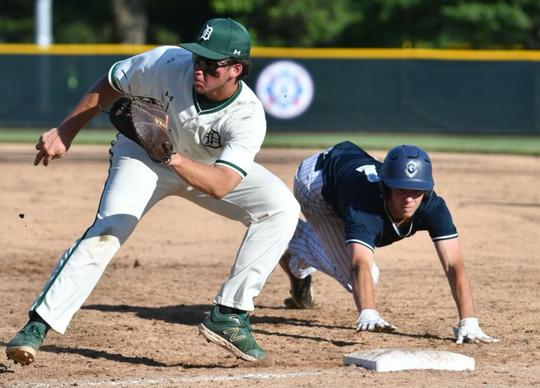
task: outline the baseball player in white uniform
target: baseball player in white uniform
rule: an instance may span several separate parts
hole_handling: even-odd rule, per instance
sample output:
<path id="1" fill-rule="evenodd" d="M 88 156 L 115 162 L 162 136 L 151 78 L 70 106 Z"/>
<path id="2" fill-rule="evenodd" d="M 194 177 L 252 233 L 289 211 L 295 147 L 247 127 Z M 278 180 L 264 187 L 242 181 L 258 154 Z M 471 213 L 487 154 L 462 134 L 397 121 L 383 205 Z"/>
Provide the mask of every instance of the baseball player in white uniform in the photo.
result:
<path id="1" fill-rule="evenodd" d="M 200 331 L 207 339 L 224 347 L 242 359 L 255 362 L 266 357 L 266 353 L 257 343 L 251 333 L 248 314 L 254 309 L 253 299 L 258 295 L 279 260 L 294 232 L 299 214 L 299 205 L 284 183 L 254 160 L 265 136 L 266 124 L 263 107 L 251 89 L 241 80 L 249 71 L 250 37 L 245 28 L 233 19 L 210 19 L 202 28 L 196 42 L 172 46 L 159 47 L 114 64 L 106 76 L 100 79 L 59 126 L 43 133 L 36 145 L 37 152 L 35 163 L 47 166 L 50 161 L 65 154 L 79 130 L 104 107 L 108 106 L 123 94 L 137 95 L 161 99 L 167 107 L 168 123 L 176 152 L 168 165 L 152 162 L 142 147 L 120 134 L 112 144 L 109 171 L 94 223 L 85 232 L 61 257 L 51 276 L 31 307 L 29 323 L 7 344 L 7 357 L 24 365 L 32 362 L 49 329 L 63 334 L 75 314 L 91 293 L 109 262 L 134 229 L 141 218 L 161 199 L 173 195 L 185 198 L 213 212 L 244 223 L 248 228 L 229 277 L 214 299 L 215 305 L 200 326 Z"/>

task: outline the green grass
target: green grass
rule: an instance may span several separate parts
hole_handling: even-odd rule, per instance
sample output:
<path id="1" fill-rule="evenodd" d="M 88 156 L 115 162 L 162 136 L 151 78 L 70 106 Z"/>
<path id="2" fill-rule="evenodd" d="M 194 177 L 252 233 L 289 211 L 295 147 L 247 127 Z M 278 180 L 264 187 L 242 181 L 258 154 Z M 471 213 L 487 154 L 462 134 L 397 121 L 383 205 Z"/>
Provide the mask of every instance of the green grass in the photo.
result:
<path id="1" fill-rule="evenodd" d="M 367 149 L 386 150 L 396 145 L 403 144 L 413 144 L 421 147 L 429 151 L 486 153 L 535 155 L 540 155 L 540 136 L 480 135 L 405 134 L 401 133 L 397 134 L 357 133 L 289 133 L 285 134 L 268 134 L 264 145 L 268 147 L 277 147 L 322 148 L 331 146 L 343 140 L 349 140 Z"/>
<path id="2" fill-rule="evenodd" d="M 540 156 L 540 136 L 486 135 L 408 134 L 399 133 L 395 134 L 385 133 L 323 133 L 305 132 L 286 133 L 269 131 L 263 146 L 267 147 L 290 148 L 325 148 L 344 140 L 349 140 L 367 149 L 376 150 L 386 150 L 398 144 L 412 144 L 417 145 L 429 151 L 511 154 L 533 155 Z M 33 129 L 0 129 L 0 143 L 35 143 L 39 137 L 42 131 Z M 90 129 L 81 131 L 75 140 L 75 144 L 109 144 L 115 137 L 117 131 L 109 130 Z"/>
<path id="3" fill-rule="evenodd" d="M 0 129 L 0 143 L 36 143 L 40 136 L 44 130 L 30 129 Z M 110 130 L 84 130 L 79 133 L 75 140 L 74 144 L 108 144 L 116 137 L 116 131 Z"/>

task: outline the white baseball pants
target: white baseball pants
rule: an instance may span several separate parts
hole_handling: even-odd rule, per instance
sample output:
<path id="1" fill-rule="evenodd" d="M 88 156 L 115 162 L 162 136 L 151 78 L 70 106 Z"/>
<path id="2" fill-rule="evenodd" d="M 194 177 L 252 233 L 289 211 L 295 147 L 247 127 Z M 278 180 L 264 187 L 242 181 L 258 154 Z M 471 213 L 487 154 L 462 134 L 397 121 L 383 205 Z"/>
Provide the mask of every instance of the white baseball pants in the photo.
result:
<path id="1" fill-rule="evenodd" d="M 307 222 L 300 220 L 298 224 L 293 238 L 289 244 L 288 251 L 291 255 L 289 263 L 290 269 L 295 277 L 302 279 L 314 272 L 319 270 L 335 279 L 346 289 L 351 293 L 352 289 L 351 277 L 352 273 L 351 257 L 345 242 L 345 227 L 344 222 L 322 196 L 323 179 L 322 170 L 315 171 L 315 165 L 320 154 L 315 154 L 303 161 L 297 170 L 294 182 L 294 194 L 300 205 Z M 378 267 L 373 263 L 371 269 L 373 284 L 377 283 L 379 275 Z"/>
<path id="2" fill-rule="evenodd" d="M 62 256 L 51 276 L 31 307 L 57 332 L 63 334 L 73 317 L 91 293 L 113 256 L 130 235 L 141 218 L 159 201 L 167 196 L 176 195 L 191 201 L 213 212 L 244 223 L 248 227 L 228 279 L 223 285 L 215 298 L 214 303 L 249 311 L 254 309 L 253 298 L 259 294 L 269 276 L 277 264 L 295 230 L 299 213 L 299 207 L 291 192 L 282 181 L 263 167 L 255 163 L 247 176 L 234 190 L 221 200 L 217 200 L 188 186 L 183 180 L 166 166 L 152 162 L 142 148 L 120 134 L 111 149 L 110 168 L 94 223 Z"/>

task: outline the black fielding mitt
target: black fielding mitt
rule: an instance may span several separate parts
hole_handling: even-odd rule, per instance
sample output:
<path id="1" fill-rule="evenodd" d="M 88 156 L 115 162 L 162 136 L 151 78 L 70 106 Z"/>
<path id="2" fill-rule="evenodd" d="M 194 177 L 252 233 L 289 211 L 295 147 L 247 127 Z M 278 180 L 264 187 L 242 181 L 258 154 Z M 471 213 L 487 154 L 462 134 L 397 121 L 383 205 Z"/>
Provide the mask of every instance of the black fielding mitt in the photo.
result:
<path id="1" fill-rule="evenodd" d="M 109 116 L 111 122 L 119 132 L 143 147 L 149 156 L 154 162 L 168 164 L 172 156 L 175 152 L 172 145 L 169 129 L 166 127 L 167 117 L 163 104 L 158 100 L 153 98 L 136 96 L 124 96 L 115 101 L 111 108 Z"/>

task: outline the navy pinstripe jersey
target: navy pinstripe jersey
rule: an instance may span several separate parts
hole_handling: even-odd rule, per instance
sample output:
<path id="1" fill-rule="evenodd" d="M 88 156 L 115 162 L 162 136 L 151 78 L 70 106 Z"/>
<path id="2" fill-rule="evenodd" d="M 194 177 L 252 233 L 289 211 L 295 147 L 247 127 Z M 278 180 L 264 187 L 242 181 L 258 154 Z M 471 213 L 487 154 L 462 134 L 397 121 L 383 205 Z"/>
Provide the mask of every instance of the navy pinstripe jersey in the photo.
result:
<path id="1" fill-rule="evenodd" d="M 346 243 L 359 243 L 373 250 L 377 247 L 381 247 L 410 236 L 421 230 L 428 231 L 433 241 L 454 238 L 458 236 L 450 213 L 443 198 L 438 196 L 433 192 L 427 201 L 423 201 L 415 213 L 409 225 L 403 231 L 392 221 L 386 209 L 382 195 L 378 175 L 382 164 L 353 143 L 347 141 L 338 144 L 325 153 L 324 160 L 321 164 L 324 182 L 322 192 L 324 199 L 331 205 L 338 215 L 345 223 Z"/>

